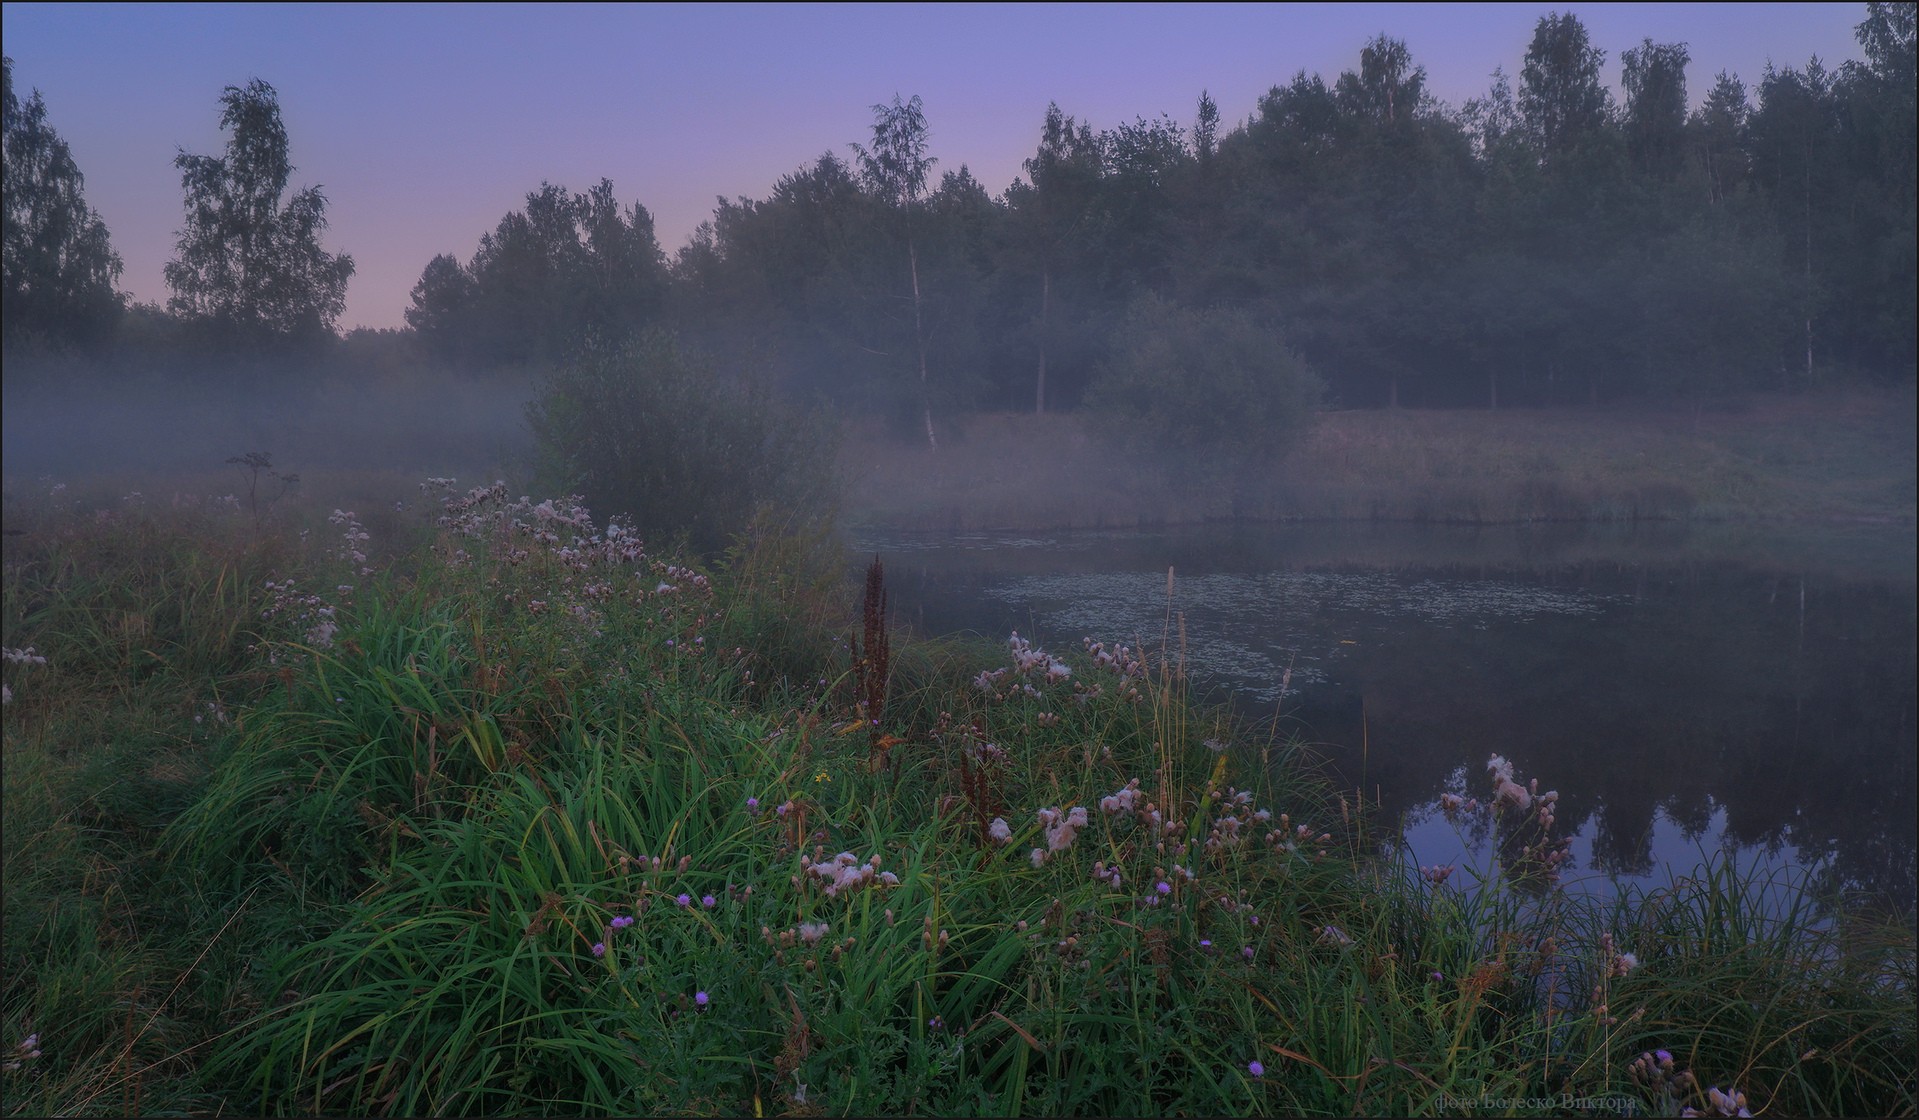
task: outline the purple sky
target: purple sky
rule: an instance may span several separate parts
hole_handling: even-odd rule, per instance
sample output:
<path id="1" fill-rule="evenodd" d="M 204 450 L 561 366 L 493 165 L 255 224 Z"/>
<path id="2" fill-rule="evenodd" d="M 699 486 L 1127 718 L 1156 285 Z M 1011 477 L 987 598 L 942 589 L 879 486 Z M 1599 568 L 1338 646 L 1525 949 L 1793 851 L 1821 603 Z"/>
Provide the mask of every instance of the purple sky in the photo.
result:
<path id="1" fill-rule="evenodd" d="M 940 171 L 967 165 L 991 192 L 1004 190 L 1033 150 L 1048 101 L 1098 128 L 1163 113 L 1189 125 L 1199 91 L 1209 89 L 1227 123 L 1246 119 L 1262 94 L 1302 69 L 1333 79 L 1380 30 L 1405 40 L 1435 95 L 1456 107 L 1484 92 L 1497 65 L 1515 79 L 1537 18 L 1554 9 L 1575 12 L 1607 55 L 1607 78 L 1617 88 L 1620 52 L 1647 37 L 1690 44 L 1689 88 L 1696 103 L 1722 68 L 1755 85 L 1767 62 L 1798 67 L 1816 54 L 1830 67 L 1861 56 L 1853 34 L 1864 4 L 1276 5 L 652 6 L 74 5 L 6 2 L 0 14 L 18 93 L 40 89 L 127 266 L 121 285 L 138 299 L 164 301 L 162 273 L 183 215 L 175 152 L 219 153 L 218 98 L 224 86 L 260 76 L 277 87 L 296 166 L 292 187 L 321 183 L 330 202 L 326 245 L 357 260 L 342 326 L 397 327 L 422 267 L 437 252 L 469 259 L 480 237 L 545 179 L 579 191 L 608 176 L 622 202 L 642 202 L 670 255 L 713 210 L 716 195 L 764 197 L 779 177 L 868 135 L 874 102 L 921 94 Z"/>

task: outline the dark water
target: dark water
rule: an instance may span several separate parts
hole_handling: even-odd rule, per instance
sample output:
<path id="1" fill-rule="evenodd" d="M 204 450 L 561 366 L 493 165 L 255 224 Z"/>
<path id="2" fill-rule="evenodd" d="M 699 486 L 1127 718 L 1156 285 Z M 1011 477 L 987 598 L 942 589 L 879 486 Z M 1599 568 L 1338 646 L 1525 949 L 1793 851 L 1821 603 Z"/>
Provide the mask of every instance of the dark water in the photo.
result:
<path id="1" fill-rule="evenodd" d="M 1185 529 L 1158 533 L 877 537 L 861 540 L 861 557 L 880 552 L 899 619 L 925 633 L 973 632 L 1002 639 L 1013 629 L 1055 652 L 1077 652 L 1081 637 L 1158 646 L 1168 618 L 1167 567 L 1175 569 L 1172 612 L 1184 615 L 1188 669 L 1199 685 L 1252 716 L 1274 716 L 1318 746 L 1346 784 L 1377 803 L 1381 821 L 1398 824 L 1417 861 L 1486 867 L 1484 850 L 1433 810 L 1442 791 L 1486 795 L 1485 760 L 1503 754 L 1525 778 L 1560 791 L 1559 824 L 1574 836 L 1572 881 L 1600 891 L 1623 879 L 1654 886 L 1719 852 L 1743 867 L 1784 870 L 1906 912 L 1914 906 L 1919 812 L 1914 747 L 1916 625 L 1913 530 L 1910 526 L 1779 529 L 1343 525 Z"/>

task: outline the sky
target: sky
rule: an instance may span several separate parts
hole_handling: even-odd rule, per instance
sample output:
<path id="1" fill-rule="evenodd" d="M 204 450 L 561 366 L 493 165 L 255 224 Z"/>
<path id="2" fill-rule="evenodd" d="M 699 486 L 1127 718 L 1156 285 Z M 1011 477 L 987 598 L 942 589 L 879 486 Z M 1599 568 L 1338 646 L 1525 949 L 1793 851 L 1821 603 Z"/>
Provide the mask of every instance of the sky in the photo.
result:
<path id="1" fill-rule="evenodd" d="M 1486 91 L 1496 66 L 1515 82 L 1536 21 L 1551 10 L 1575 12 L 1606 56 L 1605 76 L 1617 95 L 1620 52 L 1650 39 L 1689 44 L 1689 91 L 1696 105 L 1723 69 L 1755 87 L 1767 64 L 1798 67 L 1816 55 L 1830 68 L 1862 56 L 1854 37 L 1864 4 L 1645 4 L 709 5 L 79 5 L 6 2 L 0 23 L 18 94 L 41 90 L 52 126 L 68 143 L 126 267 L 120 286 L 137 300 L 165 302 L 163 274 L 184 216 L 176 153 L 220 154 L 219 95 L 257 76 L 276 87 L 295 165 L 290 189 L 319 184 L 329 201 L 326 249 L 351 253 L 356 263 L 341 327 L 398 327 L 424 265 L 439 252 L 470 260 L 480 238 L 546 180 L 579 192 L 608 177 L 621 202 L 645 205 L 669 256 L 713 213 L 717 197 L 765 198 L 779 178 L 869 137 L 875 103 L 921 95 L 939 172 L 967 166 L 990 192 L 1003 192 L 1035 149 L 1048 102 L 1098 129 L 1163 114 L 1186 126 L 1204 89 L 1230 124 L 1248 119 L 1263 94 L 1302 70 L 1333 80 L 1378 32 L 1405 40 L 1433 95 L 1457 108 Z"/>

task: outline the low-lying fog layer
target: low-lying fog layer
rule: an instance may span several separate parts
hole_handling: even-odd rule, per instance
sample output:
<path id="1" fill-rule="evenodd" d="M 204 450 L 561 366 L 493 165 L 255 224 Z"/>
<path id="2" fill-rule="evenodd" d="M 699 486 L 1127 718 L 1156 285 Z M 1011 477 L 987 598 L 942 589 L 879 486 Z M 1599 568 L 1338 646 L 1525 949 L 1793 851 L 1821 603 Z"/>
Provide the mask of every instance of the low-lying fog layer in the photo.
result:
<path id="1" fill-rule="evenodd" d="M 523 416 L 536 387 L 529 377 L 459 378 L 443 375 L 415 375 L 411 380 L 352 384 L 323 382 L 267 393 L 250 386 L 156 385 L 139 382 L 5 390 L 0 461 L 8 477 L 191 472 L 219 468 L 229 457 L 258 450 L 292 471 L 327 469 L 391 470 L 424 475 L 494 467 L 523 457 L 532 444 Z"/>

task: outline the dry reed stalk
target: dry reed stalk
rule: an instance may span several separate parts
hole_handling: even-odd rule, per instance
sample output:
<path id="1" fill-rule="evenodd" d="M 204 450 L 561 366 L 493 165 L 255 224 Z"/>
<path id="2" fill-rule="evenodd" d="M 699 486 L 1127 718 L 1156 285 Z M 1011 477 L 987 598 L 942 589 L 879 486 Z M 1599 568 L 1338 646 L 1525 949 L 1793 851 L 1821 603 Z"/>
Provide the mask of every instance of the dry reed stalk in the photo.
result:
<path id="1" fill-rule="evenodd" d="M 884 586 L 884 569 L 880 558 L 876 555 L 867 572 L 862 606 L 863 650 L 855 649 L 857 687 L 860 714 L 868 730 L 871 754 L 876 758 L 889 744 L 883 742 L 881 725 L 890 670 L 890 641 L 887 631 L 888 596 Z"/>

